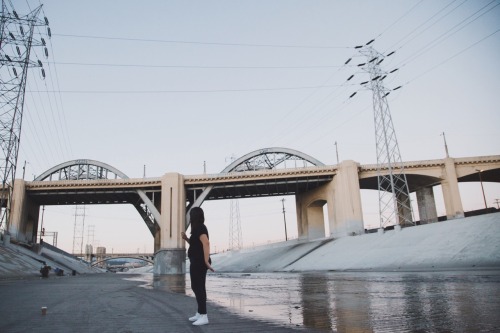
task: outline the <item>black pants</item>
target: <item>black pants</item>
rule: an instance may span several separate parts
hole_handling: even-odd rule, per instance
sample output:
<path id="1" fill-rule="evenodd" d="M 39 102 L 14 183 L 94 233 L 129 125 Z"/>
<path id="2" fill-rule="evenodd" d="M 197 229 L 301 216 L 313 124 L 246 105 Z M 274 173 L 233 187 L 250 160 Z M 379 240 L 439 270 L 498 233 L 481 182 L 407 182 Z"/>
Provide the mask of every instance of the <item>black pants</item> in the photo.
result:
<path id="1" fill-rule="evenodd" d="M 204 263 L 191 263 L 190 267 L 190 271 L 191 287 L 195 295 L 197 301 L 198 307 L 197 313 L 202 314 L 207 314 L 206 305 L 207 296 L 206 293 L 206 285 L 205 287 L 206 282 L 207 268 Z"/>

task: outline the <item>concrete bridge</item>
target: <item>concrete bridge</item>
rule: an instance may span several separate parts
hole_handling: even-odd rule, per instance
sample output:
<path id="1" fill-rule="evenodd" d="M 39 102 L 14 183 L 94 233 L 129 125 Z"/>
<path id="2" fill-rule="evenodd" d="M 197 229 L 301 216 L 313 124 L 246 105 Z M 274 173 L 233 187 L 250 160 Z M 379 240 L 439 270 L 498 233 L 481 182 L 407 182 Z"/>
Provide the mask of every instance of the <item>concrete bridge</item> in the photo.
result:
<path id="1" fill-rule="evenodd" d="M 11 207 L 11 218 L 8 228 L 12 238 L 22 241 L 36 241 L 34 237 L 38 228 L 39 209 L 41 205 L 112 204 L 132 204 L 136 208 L 154 237 L 155 247 L 155 274 L 176 274 L 185 272 L 185 248 L 179 232 L 186 230 L 189 225 L 188 212 L 191 207 L 200 206 L 205 200 L 290 195 L 296 196 L 298 239 L 313 239 L 325 236 L 323 206 L 327 204 L 329 230 L 332 238 L 364 233 L 360 189 L 378 189 L 377 177 L 387 172 L 387 168 L 377 169 L 377 165 L 361 165 L 353 161 L 344 161 L 336 165 L 325 165 L 311 156 L 287 148 L 268 148 L 252 152 L 234 161 L 219 174 L 207 175 L 184 175 L 177 173 L 168 173 L 161 177 L 131 179 L 114 167 L 101 162 L 90 160 L 76 160 L 57 165 L 30 182 L 19 179 L 15 181 L 13 200 Z M 434 199 L 433 186 L 441 185 L 448 219 L 463 217 L 464 213 L 458 183 L 475 181 L 500 182 L 500 155 L 462 158 L 448 158 L 436 160 L 405 162 L 404 166 L 410 192 L 416 192 L 421 223 L 437 221 L 437 213 Z"/>

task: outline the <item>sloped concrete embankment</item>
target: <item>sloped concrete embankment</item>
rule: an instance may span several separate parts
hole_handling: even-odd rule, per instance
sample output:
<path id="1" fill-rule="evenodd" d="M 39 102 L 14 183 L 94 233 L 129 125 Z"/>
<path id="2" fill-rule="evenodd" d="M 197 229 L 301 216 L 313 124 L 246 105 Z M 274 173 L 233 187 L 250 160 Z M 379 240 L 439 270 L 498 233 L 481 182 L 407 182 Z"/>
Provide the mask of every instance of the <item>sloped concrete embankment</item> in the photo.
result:
<path id="1" fill-rule="evenodd" d="M 329 270 L 342 271 L 356 270 L 369 271 L 392 271 L 396 270 L 415 271 L 429 270 L 500 269 L 500 213 L 489 214 L 406 228 L 399 231 L 391 230 L 381 234 L 377 233 L 333 239 L 325 239 L 309 242 L 292 241 L 250 250 L 213 255 L 214 265 L 219 272 L 253 272 Z"/>
<path id="2" fill-rule="evenodd" d="M 45 264 L 52 268 L 48 275 L 55 275 L 55 269 L 58 268 L 64 271 L 64 275 L 71 274 L 73 270 L 79 274 L 84 274 L 102 272 L 102 270 L 95 268 L 90 268 L 87 264 L 76 259 L 50 250 L 51 249 L 42 248 L 40 255 L 22 246 L 14 244 L 0 244 L 0 278 L 14 278 L 33 277 L 40 276 L 40 268 Z"/>

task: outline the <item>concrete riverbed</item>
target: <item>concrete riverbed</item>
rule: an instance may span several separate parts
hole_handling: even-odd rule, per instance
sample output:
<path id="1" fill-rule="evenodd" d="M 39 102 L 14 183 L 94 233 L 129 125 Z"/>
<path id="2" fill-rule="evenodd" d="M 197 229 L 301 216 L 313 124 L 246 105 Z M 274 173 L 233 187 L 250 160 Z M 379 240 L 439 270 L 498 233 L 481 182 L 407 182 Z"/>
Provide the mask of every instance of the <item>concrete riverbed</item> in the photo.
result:
<path id="1" fill-rule="evenodd" d="M 238 315 L 312 332 L 494 332 L 500 332 L 500 270 L 495 270 L 483 271 L 399 272 L 319 272 L 297 273 L 231 273 L 209 274 L 207 281 L 208 298 L 211 302 L 221 306 Z M 145 274 L 134 278 L 145 281 L 145 285 L 155 289 L 160 289 L 169 284 L 149 274 Z M 175 282 L 177 292 L 192 295 L 188 276 Z"/>
<path id="2" fill-rule="evenodd" d="M 53 277 L 48 278 L 6 279 L 0 280 L 0 332 L 62 332 L 124 332 L 156 332 L 289 332 L 294 331 L 302 327 L 293 328 L 281 323 L 276 324 L 269 320 L 256 320 L 232 313 L 220 305 L 210 303 L 209 308 L 209 325 L 198 327 L 192 325 L 187 318 L 196 313 L 196 301 L 176 288 L 178 276 L 172 280 L 169 276 L 162 278 L 157 288 L 149 288 L 140 277 L 133 275 L 122 275 L 110 273 L 73 276 Z M 46 314 L 42 315 L 42 306 L 47 308 Z M 170 284 L 177 292 L 170 291 Z"/>

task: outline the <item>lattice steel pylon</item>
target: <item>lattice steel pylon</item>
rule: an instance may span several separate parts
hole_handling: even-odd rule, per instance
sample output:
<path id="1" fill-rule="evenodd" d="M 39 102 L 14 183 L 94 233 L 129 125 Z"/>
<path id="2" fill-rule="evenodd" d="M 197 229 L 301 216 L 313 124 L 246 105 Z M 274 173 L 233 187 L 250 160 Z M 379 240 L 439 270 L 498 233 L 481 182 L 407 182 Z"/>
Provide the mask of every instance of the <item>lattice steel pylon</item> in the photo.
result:
<path id="1" fill-rule="evenodd" d="M 238 199 L 230 199 L 230 215 L 229 238 L 229 250 L 238 250 L 242 248 L 242 239 L 241 222 L 239 206 L 239 202 Z"/>
<path id="2" fill-rule="evenodd" d="M 239 207 L 239 203 L 238 199 L 230 199 L 230 209 L 229 232 L 229 250 L 240 250 L 242 247 L 242 241 L 241 220 Z M 231 163 L 235 160 L 234 153 L 229 159 Z"/>
<path id="3" fill-rule="evenodd" d="M 409 226 L 414 225 L 408 184 L 403 165 L 389 107 L 387 100 L 390 90 L 386 89 L 383 81 L 388 74 L 380 68 L 380 64 L 386 56 L 376 51 L 373 47 L 365 45 L 358 51 L 367 58 L 367 62 L 362 67 L 370 76 L 370 80 L 364 83 L 365 86 L 372 90 L 376 145 L 378 189 L 379 199 L 380 228 L 391 225 Z"/>
<path id="4" fill-rule="evenodd" d="M 73 237 L 73 243 L 72 254 L 77 256 L 84 255 L 83 247 L 84 241 L 84 231 L 85 225 L 86 209 L 86 205 L 76 205 L 75 208 L 74 232 Z"/>
<path id="5" fill-rule="evenodd" d="M 35 27 L 47 26 L 47 32 L 50 37 L 50 28 L 48 28 L 48 21 L 45 16 L 43 20 L 38 18 L 41 11 L 41 5 L 28 14 L 23 16 L 18 15 L 9 0 L 10 7 L 2 0 L 0 23 L 0 142 L 2 153 L 0 157 L 0 175 L 2 184 L 0 196 L 0 207 L 1 211 L 0 228 L 4 228 L 10 221 L 10 207 L 16 171 L 22 124 L 24 101 L 28 69 L 32 67 L 42 67 L 42 76 L 45 76 L 41 60 L 31 61 L 30 57 L 33 47 L 38 46 L 45 47 L 44 52 L 47 57 L 48 53 L 43 37 L 39 39 L 34 38 Z"/>

